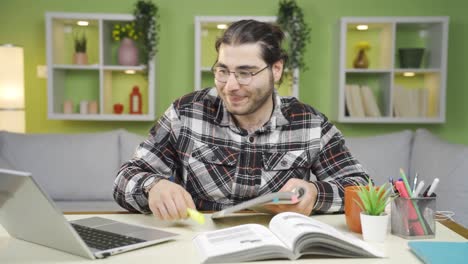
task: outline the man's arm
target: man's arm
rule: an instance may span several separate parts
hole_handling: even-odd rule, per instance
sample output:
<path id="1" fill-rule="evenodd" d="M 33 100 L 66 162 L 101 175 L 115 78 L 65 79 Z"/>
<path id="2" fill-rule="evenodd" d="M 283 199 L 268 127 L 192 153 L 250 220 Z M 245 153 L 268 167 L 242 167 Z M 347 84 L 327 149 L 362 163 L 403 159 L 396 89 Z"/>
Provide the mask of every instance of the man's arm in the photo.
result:
<path id="1" fill-rule="evenodd" d="M 368 176 L 361 165 L 351 154 L 345 144 L 344 138 L 339 130 L 332 124 L 328 120 L 325 116 L 321 115 L 323 119 L 321 127 L 321 148 L 318 156 L 311 169 L 316 176 L 318 181 L 312 182 L 316 187 L 317 191 L 317 199 L 313 211 L 326 213 L 337 212 L 343 212 L 344 208 L 344 188 L 353 185 L 366 185 L 368 181 Z"/>
<path id="2" fill-rule="evenodd" d="M 114 182 L 114 189 L 113 193 L 115 201 L 123 207 L 132 212 L 151 213 L 148 203 L 148 197 L 144 190 L 145 184 L 150 187 L 162 179 L 169 179 L 175 175 L 175 168 L 180 165 L 174 145 L 176 144 L 180 123 L 179 118 L 174 106 L 171 106 L 150 131 L 148 138 L 138 146 L 132 159 L 122 165 Z"/>

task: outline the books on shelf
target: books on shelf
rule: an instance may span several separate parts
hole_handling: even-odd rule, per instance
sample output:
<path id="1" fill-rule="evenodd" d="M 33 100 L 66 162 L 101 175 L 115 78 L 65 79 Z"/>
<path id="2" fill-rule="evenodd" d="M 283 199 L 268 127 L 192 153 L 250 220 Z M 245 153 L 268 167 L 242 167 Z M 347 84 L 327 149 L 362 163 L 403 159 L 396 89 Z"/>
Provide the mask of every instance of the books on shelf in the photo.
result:
<path id="1" fill-rule="evenodd" d="M 393 105 L 394 113 L 395 117 L 428 117 L 428 90 L 424 88 L 420 88 L 416 89 L 415 88 L 409 89 L 404 87 L 400 85 L 396 85 L 394 90 L 393 97 Z"/>
<path id="2" fill-rule="evenodd" d="M 247 224 L 198 234 L 193 241 L 202 259 L 202 263 L 238 262 L 271 259 L 287 259 L 294 260 L 306 255 L 310 255 L 330 257 L 350 257 L 371 258 L 384 257 L 384 253 L 369 244 L 353 236 L 343 233 L 329 225 L 312 218 L 297 213 L 285 212 L 274 216 L 267 227 L 257 224 Z"/>
<path id="3" fill-rule="evenodd" d="M 361 92 L 365 115 L 371 117 L 380 117 L 381 113 L 379 108 L 375 97 L 371 89 L 367 86 L 362 86 L 361 88 Z"/>
<path id="4" fill-rule="evenodd" d="M 345 98 L 346 106 L 351 117 L 380 117 L 381 113 L 375 95 L 369 87 L 365 85 L 361 87 L 355 84 L 345 84 Z"/>

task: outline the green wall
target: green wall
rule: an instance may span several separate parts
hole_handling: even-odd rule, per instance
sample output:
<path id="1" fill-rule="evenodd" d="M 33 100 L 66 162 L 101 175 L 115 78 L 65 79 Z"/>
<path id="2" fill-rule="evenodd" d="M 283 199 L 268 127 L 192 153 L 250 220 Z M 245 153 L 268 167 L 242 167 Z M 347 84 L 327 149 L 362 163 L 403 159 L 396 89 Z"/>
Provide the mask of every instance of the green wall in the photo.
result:
<path id="1" fill-rule="evenodd" d="M 449 39 L 446 123 L 441 125 L 337 124 L 346 136 L 381 134 L 394 131 L 424 127 L 452 142 L 468 144 L 468 106 L 465 102 L 468 97 L 468 30 L 468 17 L 466 13 L 468 2 L 461 0 L 395 0 L 391 1 L 377 0 L 329 0 L 325 1 L 311 0 L 298 0 L 299 5 L 303 8 L 306 19 L 311 27 L 311 42 L 305 54 L 308 70 L 301 73 L 300 84 L 300 99 L 305 102 L 314 106 L 326 114 L 331 116 L 335 107 L 333 80 L 337 75 L 334 66 L 336 34 L 338 19 L 343 16 L 450 16 Z M 134 0 L 66 0 L 42 0 L 38 1 L 26 0 L 3 0 L 0 11 L 0 43 L 13 43 L 24 47 L 25 57 L 25 71 L 26 125 L 28 133 L 62 133 L 103 131 L 122 127 L 134 132 L 145 134 L 153 122 L 100 122 L 47 120 L 46 80 L 36 78 L 36 65 L 46 65 L 45 42 L 45 19 L 43 14 L 47 11 L 117 13 L 132 13 Z M 156 112 L 159 117 L 174 99 L 193 90 L 194 62 L 194 16 L 199 15 L 233 16 L 238 15 L 276 15 L 279 0 L 248 0 L 226 1 L 204 0 L 155 0 L 160 9 L 160 41 L 157 68 Z"/>

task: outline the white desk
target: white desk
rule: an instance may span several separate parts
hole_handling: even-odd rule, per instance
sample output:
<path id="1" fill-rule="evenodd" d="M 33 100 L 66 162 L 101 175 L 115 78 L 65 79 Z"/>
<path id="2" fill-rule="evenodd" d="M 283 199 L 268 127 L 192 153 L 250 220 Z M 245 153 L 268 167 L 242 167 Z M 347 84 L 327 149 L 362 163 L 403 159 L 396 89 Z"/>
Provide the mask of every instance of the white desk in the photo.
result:
<path id="1" fill-rule="evenodd" d="M 213 222 L 207 214 L 205 224 L 201 226 L 190 220 L 169 223 L 158 221 L 154 217 L 136 214 L 107 214 L 103 215 L 65 215 L 70 220 L 94 216 L 99 216 L 131 223 L 155 227 L 181 234 L 181 236 L 176 240 L 117 255 L 101 260 L 96 260 L 92 263 L 132 263 L 137 264 L 164 263 L 201 263 L 197 253 L 192 243 L 192 239 L 196 233 L 216 229 L 253 222 L 267 224 L 270 218 L 266 216 L 244 216 Z M 0 263 L 90 263 L 90 260 L 13 238 L 0 226 Z M 389 257 L 385 259 L 326 259 L 322 258 L 317 262 L 324 263 L 408 263 L 421 263 L 408 249 L 406 240 L 389 234 L 385 243 L 375 243 L 377 247 L 384 250 Z M 426 241 L 467 241 L 462 237 L 441 224 L 437 222 L 436 233 L 436 238 Z M 312 217 L 330 224 L 344 231 L 347 230 L 344 215 L 321 215 Z M 282 260 L 255 262 L 260 264 L 275 263 L 309 263 L 314 260 L 304 258 L 296 261 Z"/>

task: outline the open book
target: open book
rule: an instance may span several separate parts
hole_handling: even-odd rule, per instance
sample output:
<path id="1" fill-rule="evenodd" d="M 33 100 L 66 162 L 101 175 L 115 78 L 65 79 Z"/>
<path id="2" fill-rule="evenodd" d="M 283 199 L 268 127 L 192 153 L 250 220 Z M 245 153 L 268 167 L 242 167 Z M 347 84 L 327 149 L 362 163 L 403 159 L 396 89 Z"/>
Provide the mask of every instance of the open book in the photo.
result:
<path id="1" fill-rule="evenodd" d="M 331 226 L 306 216 L 297 213 L 285 212 L 274 216 L 270 222 L 269 228 L 258 224 L 248 224 L 202 233 L 196 236 L 193 241 L 202 259 L 202 263 L 234 262 L 284 258 L 293 260 L 305 255 L 312 255 L 342 257 L 384 257 L 383 253 L 360 239 L 344 234 Z"/>

